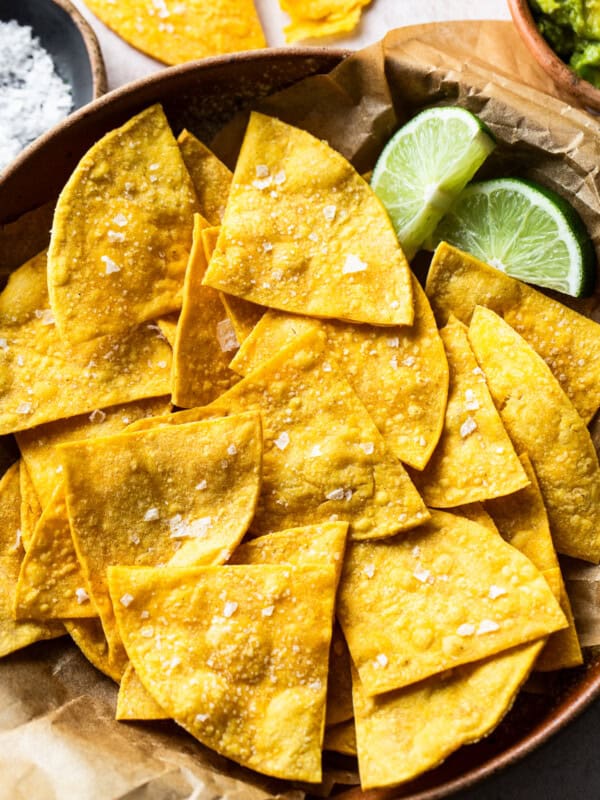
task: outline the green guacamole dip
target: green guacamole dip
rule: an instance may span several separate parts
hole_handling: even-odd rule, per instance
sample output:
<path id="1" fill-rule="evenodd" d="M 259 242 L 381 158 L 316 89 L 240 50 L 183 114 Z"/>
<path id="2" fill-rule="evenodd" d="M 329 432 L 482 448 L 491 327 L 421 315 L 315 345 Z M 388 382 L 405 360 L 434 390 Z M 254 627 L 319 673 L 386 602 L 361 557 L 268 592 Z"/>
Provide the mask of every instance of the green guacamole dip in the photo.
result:
<path id="1" fill-rule="evenodd" d="M 555 52 L 581 77 L 600 88 L 600 0 L 531 0 L 531 6 L 539 30 Z"/>

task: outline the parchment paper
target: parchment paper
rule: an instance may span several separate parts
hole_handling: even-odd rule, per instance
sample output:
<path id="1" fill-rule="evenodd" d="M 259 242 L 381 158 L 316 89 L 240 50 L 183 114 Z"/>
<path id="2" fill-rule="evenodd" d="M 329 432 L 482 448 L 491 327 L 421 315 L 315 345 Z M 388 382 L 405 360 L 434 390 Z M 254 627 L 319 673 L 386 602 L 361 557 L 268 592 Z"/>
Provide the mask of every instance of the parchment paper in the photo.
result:
<path id="1" fill-rule="evenodd" d="M 426 105 L 460 103 L 480 115 L 496 136 L 500 146 L 486 166 L 485 175 L 517 174 L 538 180 L 566 195 L 581 213 L 600 251 L 599 147 L 597 122 L 584 112 L 553 97 L 554 87 L 531 59 L 509 23 L 474 22 L 423 26 L 391 32 L 384 41 L 347 58 L 330 76 L 315 76 L 260 103 L 260 108 L 322 136 L 352 160 L 359 171 L 370 169 L 385 140 L 405 118 Z M 87 800 L 180 800 L 264 800 L 275 797 L 300 800 L 306 790 L 253 774 L 208 751 L 172 724 L 129 724 L 113 721 L 117 688 L 91 667 L 67 639 L 38 644 L 0 661 L 0 800 L 70 800 L 75 797 Z M 600 569 L 568 561 L 568 584 L 586 646 L 600 643 L 598 609 Z M 232 163 L 244 124 L 244 117 L 235 120 L 214 140 L 215 149 Z M 0 242 L 6 252 L 7 236 L 22 244 L 32 221 L 0 231 Z M 356 781 L 356 775 L 339 770 L 326 776 L 323 788 L 330 789 L 334 779 L 342 783 Z M 598 296 L 575 304 L 580 311 L 598 317 Z"/>

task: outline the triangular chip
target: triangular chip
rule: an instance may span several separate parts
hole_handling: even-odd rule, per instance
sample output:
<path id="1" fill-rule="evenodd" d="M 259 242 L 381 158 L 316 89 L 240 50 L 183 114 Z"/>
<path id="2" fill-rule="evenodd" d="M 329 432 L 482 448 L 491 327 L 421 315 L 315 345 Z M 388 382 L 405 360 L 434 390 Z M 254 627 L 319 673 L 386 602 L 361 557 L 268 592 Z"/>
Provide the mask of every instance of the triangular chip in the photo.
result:
<path id="1" fill-rule="evenodd" d="M 123 338 L 105 337 L 82 345 L 70 346 L 59 337 L 49 305 L 46 272 L 46 253 L 40 253 L 12 274 L 6 287 L 0 295 L 0 371 L 3 391 L 0 400 L 0 434 L 27 429 L 47 422 L 92 412 L 97 409 L 138 399 L 168 394 L 170 390 L 171 349 L 155 331 L 144 325 Z"/>
<path id="2" fill-rule="evenodd" d="M 294 338 L 320 324 L 350 383 L 374 420 L 391 452 L 400 460 L 418 469 L 424 468 L 437 444 L 443 426 L 448 386 L 448 366 L 444 349 L 427 299 L 417 280 L 412 278 L 415 317 L 413 325 L 385 328 L 332 321 L 324 322 L 271 310 L 266 313 L 243 343 L 230 366 L 244 376 L 248 374 Z"/>
<path id="3" fill-rule="evenodd" d="M 83 342 L 105 335 L 123 335 L 134 326 L 180 308 L 183 279 L 192 237 L 192 217 L 198 206 L 192 183 L 162 108 L 155 104 L 100 139 L 83 157 L 59 196 L 53 223 L 48 259 L 48 285 L 51 305 L 60 334 L 69 343 Z"/>
<path id="4" fill-rule="evenodd" d="M 85 618 L 97 616 L 98 612 L 91 600 L 89 588 L 74 547 L 67 513 L 64 487 L 61 481 L 39 520 L 22 564 L 16 589 L 15 612 L 16 619 L 32 619 L 41 620 L 67 618 Z"/>
<path id="5" fill-rule="evenodd" d="M 110 564 L 141 565 L 211 563 L 226 560 L 243 536 L 253 516 L 260 487 L 262 439 L 259 415 L 250 413 L 232 417 L 72 443 L 61 447 L 68 510 L 75 547 L 112 651 L 118 644 L 106 582 L 106 569 Z"/>
<path id="6" fill-rule="evenodd" d="M 338 752 L 346 755 L 357 756 L 356 735 L 354 719 L 350 719 L 330 727 L 326 728 L 323 745 L 323 749 L 329 751 Z"/>
<path id="7" fill-rule="evenodd" d="M 179 312 L 172 312 L 172 313 L 162 317 L 157 320 L 156 323 L 161 333 L 172 348 L 174 347 L 177 325 L 179 317 Z"/>
<path id="8" fill-rule="evenodd" d="M 569 597 L 565 587 L 560 568 L 546 571 L 544 575 L 558 600 L 568 622 L 569 627 L 554 633 L 550 636 L 535 665 L 535 670 L 544 672 L 576 667 L 583 665 L 583 655 L 579 640 Z"/>
<path id="9" fill-rule="evenodd" d="M 522 643 L 540 638 L 568 625 L 544 578 L 522 554 L 487 529 L 462 517 L 435 511 L 431 520 L 407 536 L 380 541 L 349 544 L 340 585 L 337 615 L 366 694 L 378 694 L 408 685 L 450 668 L 481 659 Z M 498 596 L 498 584 L 507 591 Z"/>
<path id="10" fill-rule="evenodd" d="M 308 567 L 255 565 L 195 568 L 129 569 L 115 566 L 109 570 L 109 582 L 120 631 L 129 656 L 139 676 L 161 707 L 201 742 L 233 760 L 264 773 L 287 779 L 317 782 L 321 779 L 321 748 L 324 726 L 327 670 L 335 594 L 335 573 L 332 567 Z M 132 599 L 125 605 L 118 600 L 125 596 Z"/>
<path id="11" fill-rule="evenodd" d="M 178 324 L 173 354 L 172 390 L 173 402 L 179 407 L 192 407 L 208 404 L 238 381 L 238 377 L 229 368 L 231 349 L 228 338 L 223 332 L 223 327 L 230 324 L 226 317 L 221 299 L 217 291 L 202 284 L 207 264 L 201 233 L 207 222 L 199 215 L 195 215 L 193 242 L 185 278 L 183 304 Z"/>
<path id="12" fill-rule="evenodd" d="M 32 481 L 27 467 L 25 461 L 21 458 L 19 471 L 20 483 L 21 506 L 20 509 L 20 522 L 21 540 L 24 548 L 27 549 L 32 538 L 36 526 L 42 514 L 42 508 L 39 498 Z"/>
<path id="13" fill-rule="evenodd" d="M 525 339 L 545 361 L 583 419 L 588 424 L 600 405 L 600 325 L 552 298 L 461 251 L 443 242 L 436 250 L 427 279 L 427 292 L 439 324 L 445 325 L 451 313 L 467 325 L 476 305 L 488 307 L 499 315 Z"/>
<path id="14" fill-rule="evenodd" d="M 221 298 L 227 314 L 233 328 L 238 344 L 242 343 L 249 335 L 266 311 L 265 307 L 232 295 L 221 292 Z"/>
<path id="15" fill-rule="evenodd" d="M 489 513 L 487 512 L 482 503 L 477 502 L 459 506 L 452 508 L 452 513 L 462 516 L 487 528 L 495 534 L 499 534 L 498 529 Z"/>
<path id="16" fill-rule="evenodd" d="M 20 527 L 20 479 L 19 474 L 20 466 L 17 461 L 5 474 L 0 482 L 0 658 L 37 641 L 55 638 L 64 634 L 64 628 L 61 624 L 30 621 L 15 621 L 13 617 L 14 596 L 21 563 L 24 553 L 21 542 Z"/>
<path id="17" fill-rule="evenodd" d="M 550 523 L 554 544 L 558 552 L 595 562 L 600 561 L 600 470 L 597 454 L 585 424 L 541 357 L 500 317 L 490 310 L 479 306 L 474 311 L 469 330 L 469 337 L 478 361 L 485 372 L 490 390 L 505 426 L 516 448 L 528 454 L 538 479 Z"/>
<path id="18" fill-rule="evenodd" d="M 311 134 L 270 117 L 252 112 L 238 160 L 216 249 L 205 278 L 207 285 L 254 302 L 294 313 L 382 325 L 411 324 L 414 319 L 410 271 L 386 212 L 371 189 L 344 157 Z"/>
<path id="19" fill-rule="evenodd" d="M 349 652 L 339 625 L 335 623 L 333 630 L 330 657 L 330 666 L 328 680 L 326 722 L 326 727 L 335 726 L 352 718 L 353 714 L 351 664 Z"/>
<path id="20" fill-rule="evenodd" d="M 285 27 L 286 41 L 291 42 L 318 37 L 329 37 L 352 31 L 358 25 L 363 7 L 369 4 L 371 0 L 317 0 L 317 2 L 306 3 L 301 0 L 280 0 L 281 7 L 290 17 L 290 23 Z"/>
<path id="21" fill-rule="evenodd" d="M 153 720 L 168 719 L 169 715 L 145 688 L 131 662 L 129 662 L 121 679 L 117 700 L 117 707 L 115 716 L 116 720 Z"/>
<path id="22" fill-rule="evenodd" d="M 198 201 L 200 212 L 210 225 L 216 226 L 220 225 L 226 206 L 233 173 L 217 157 L 214 153 L 188 131 L 184 129 L 177 140 L 183 159 L 192 180 Z"/>
<path id="23" fill-rule="evenodd" d="M 97 617 L 88 619 L 81 619 L 65 620 L 64 625 L 74 642 L 91 664 L 114 681 L 119 683 L 126 669 L 127 661 L 123 648 L 119 648 L 110 653 L 108 643 L 101 622 Z"/>
<path id="24" fill-rule="evenodd" d="M 436 766 L 462 745 L 477 741 L 493 730 L 511 706 L 515 696 L 528 675 L 543 645 L 543 641 L 519 646 L 480 662 L 463 666 L 397 691 L 371 697 L 366 694 L 356 674 L 353 683 L 356 735 L 362 789 L 393 786 L 407 781 Z"/>
<path id="25" fill-rule="evenodd" d="M 466 327 L 452 317 L 441 333 L 446 350 L 450 372 L 450 387 L 443 431 L 437 447 L 424 471 L 411 475 L 428 506 L 440 508 L 448 508 L 509 494 L 527 485 L 528 480 L 497 411 L 480 368 L 470 347 Z"/>

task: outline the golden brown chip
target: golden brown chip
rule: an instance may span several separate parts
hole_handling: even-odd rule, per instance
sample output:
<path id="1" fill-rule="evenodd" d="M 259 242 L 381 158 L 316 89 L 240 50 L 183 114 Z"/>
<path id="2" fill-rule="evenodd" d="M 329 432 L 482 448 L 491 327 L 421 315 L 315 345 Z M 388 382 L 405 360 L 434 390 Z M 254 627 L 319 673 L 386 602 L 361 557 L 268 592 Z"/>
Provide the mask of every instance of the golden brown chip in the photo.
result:
<path id="1" fill-rule="evenodd" d="M 273 118 L 252 112 L 237 164 L 217 245 L 205 277 L 205 284 L 247 300 L 294 313 L 382 325 L 412 324 L 413 304 L 410 271 L 387 214 L 368 185 L 345 159 L 325 143 L 306 132 Z"/>
<path id="2" fill-rule="evenodd" d="M 462 516 L 487 528 L 498 535 L 499 532 L 492 518 L 481 503 L 472 503 L 452 508 L 452 513 Z"/>
<path id="3" fill-rule="evenodd" d="M 352 718 L 353 714 L 352 693 L 351 663 L 349 651 L 339 625 L 335 623 L 333 630 L 329 664 L 330 664 L 328 679 L 326 719 L 326 727 L 335 726 Z"/>
<path id="4" fill-rule="evenodd" d="M 200 212 L 210 225 L 215 226 L 220 225 L 227 202 L 232 177 L 232 173 L 207 147 L 188 131 L 184 129 L 177 140 L 182 156 L 192 180 L 198 200 Z"/>
<path id="5" fill-rule="evenodd" d="M 87 6 L 110 28 L 130 44 L 152 57 L 167 64 L 178 64 L 197 59 L 228 53 L 265 47 L 266 43 L 254 3 L 249 0 L 212 0 L 208 3 L 201 0 L 188 0 L 184 3 L 172 0 L 150 3 L 140 0 L 85 0 Z"/>
<path id="6" fill-rule="evenodd" d="M 291 22 L 285 27 L 286 41 L 291 42 L 318 37 L 332 36 L 351 31 L 358 25 L 363 7 L 369 4 L 371 0 L 316 0 L 316 2 L 307 3 L 300 0 L 280 0 L 281 8 L 290 15 Z"/>
<path id="7" fill-rule="evenodd" d="M 80 343 L 106 335 L 123 335 L 135 326 L 180 308 L 184 274 L 192 238 L 193 214 L 199 209 L 192 183 L 162 108 L 155 104 L 98 141 L 83 157 L 59 196 L 55 213 L 48 256 L 48 284 L 51 306 L 59 332 L 66 342 Z"/>
<path id="8" fill-rule="evenodd" d="M 0 382 L 3 390 L 0 399 L 0 434 L 32 428 L 44 423 L 94 411 L 104 407 L 148 397 L 164 395 L 170 392 L 171 349 L 154 330 L 145 325 L 136 329 L 124 338 L 106 337 L 84 344 L 69 347 L 58 335 L 48 300 L 46 270 L 46 253 L 40 253 L 12 274 L 6 287 L 0 295 Z"/>
<path id="9" fill-rule="evenodd" d="M 323 745 L 323 750 L 338 752 L 346 755 L 357 756 L 355 724 L 353 718 L 330 727 L 326 728 Z"/>
<path id="10" fill-rule="evenodd" d="M 400 460 L 418 469 L 423 469 L 437 444 L 444 422 L 448 385 L 448 366 L 443 346 L 426 295 L 414 277 L 412 282 L 415 301 L 415 317 L 413 325 L 382 329 L 372 326 L 332 321 L 322 322 L 277 311 L 268 311 L 245 340 L 229 366 L 243 375 L 247 375 L 297 336 L 322 325 L 329 345 L 335 354 L 352 386 L 374 420 L 391 452 Z"/>
<path id="11" fill-rule="evenodd" d="M 123 648 L 113 649 L 113 652 L 109 652 L 109 646 L 101 623 L 98 618 L 65 620 L 64 625 L 74 642 L 91 664 L 114 681 L 119 683 L 128 663 Z"/>
<path id="12" fill-rule="evenodd" d="M 169 719 L 168 714 L 145 688 L 130 661 L 122 676 L 119 688 L 115 718 L 119 720 L 150 720 Z"/>
<path id="13" fill-rule="evenodd" d="M 348 547 L 338 598 L 337 615 L 366 693 L 377 694 L 407 685 L 456 666 L 478 660 L 566 627 L 567 623 L 544 578 L 524 556 L 495 533 L 462 517 L 435 510 L 430 521 L 406 536 L 373 542 L 351 542 Z"/>
<path id="14" fill-rule="evenodd" d="M 538 479 L 550 523 L 553 541 L 558 552 L 596 562 L 600 561 L 600 469 L 596 452 L 585 424 L 541 357 L 500 317 L 490 310 L 479 306 L 474 311 L 469 330 L 469 337 L 476 356 L 487 377 L 489 387 L 504 424 L 516 448 L 528 454 Z"/>
<path id="15" fill-rule="evenodd" d="M 26 551 L 33 536 L 33 533 L 42 513 L 42 508 L 36 491 L 31 480 L 25 461 L 21 458 L 19 475 L 20 477 L 20 494 L 21 498 L 20 519 L 21 541 Z"/>
<path id="16" fill-rule="evenodd" d="M 173 354 L 172 393 L 174 405 L 186 408 L 208 404 L 237 382 L 238 378 L 229 368 L 232 349 L 237 348 L 237 341 L 231 330 L 231 324 L 227 318 L 218 291 L 202 284 L 207 265 L 201 234 L 207 223 L 200 215 L 195 215 L 193 242 L 185 278 L 183 304 L 178 324 Z"/>
<path id="17" fill-rule="evenodd" d="M 427 292 L 439 324 L 445 325 L 451 313 L 468 325 L 476 304 L 488 307 L 499 315 L 525 339 L 546 362 L 554 375 L 582 417 L 588 424 L 600 405 L 600 325 L 576 312 L 560 302 L 450 246 L 443 242 L 436 250 L 427 279 Z"/>
<path id="18" fill-rule="evenodd" d="M 465 326 L 453 317 L 441 332 L 447 355 L 450 372 L 450 387 L 443 431 L 438 445 L 424 471 L 411 475 L 428 506 L 446 508 L 475 502 L 512 493 L 528 484 L 528 478 L 521 465 L 488 390 L 485 379 L 470 347 Z"/>
<path id="19" fill-rule="evenodd" d="M 242 343 L 250 334 L 254 328 L 266 311 L 265 307 L 232 295 L 221 292 L 220 295 L 228 317 L 231 323 L 238 345 Z"/>
<path id="20" fill-rule="evenodd" d="M 569 627 L 554 633 L 550 636 L 544 648 L 540 654 L 535 664 L 535 671 L 552 671 L 580 666 L 583 662 L 583 656 L 577 632 L 570 602 L 562 576 L 560 567 L 550 570 L 543 573 L 559 602 L 569 624 Z M 552 584 L 557 583 L 557 590 Z"/>
<path id="21" fill-rule="evenodd" d="M 286 779 L 318 782 L 321 777 L 321 748 L 324 728 L 327 669 L 335 595 L 335 573 L 332 567 L 238 565 L 225 567 L 141 569 L 113 567 L 109 570 L 110 589 L 126 651 L 143 683 L 164 710 L 203 743 L 235 761 L 265 773 Z M 126 595 L 128 603 L 119 602 Z"/>
<path id="22" fill-rule="evenodd" d="M 174 347 L 177 325 L 179 317 L 179 312 L 174 312 L 158 319 L 156 323 L 161 333 L 172 348 Z"/>

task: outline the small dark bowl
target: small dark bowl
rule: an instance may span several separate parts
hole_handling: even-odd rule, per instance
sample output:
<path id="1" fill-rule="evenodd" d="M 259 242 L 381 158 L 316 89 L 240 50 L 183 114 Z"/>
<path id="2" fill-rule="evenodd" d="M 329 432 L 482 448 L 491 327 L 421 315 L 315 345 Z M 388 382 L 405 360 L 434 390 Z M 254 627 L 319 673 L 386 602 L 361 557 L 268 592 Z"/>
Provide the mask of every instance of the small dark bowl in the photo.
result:
<path id="1" fill-rule="evenodd" d="M 74 6 L 67 0 L 3 0 L 0 4 L 0 21 L 16 20 L 20 25 L 30 26 L 34 34 L 52 58 L 58 75 L 72 87 L 73 101 L 73 110 L 80 108 L 103 94 L 107 88 L 105 67 L 97 39 L 91 28 Z"/>

